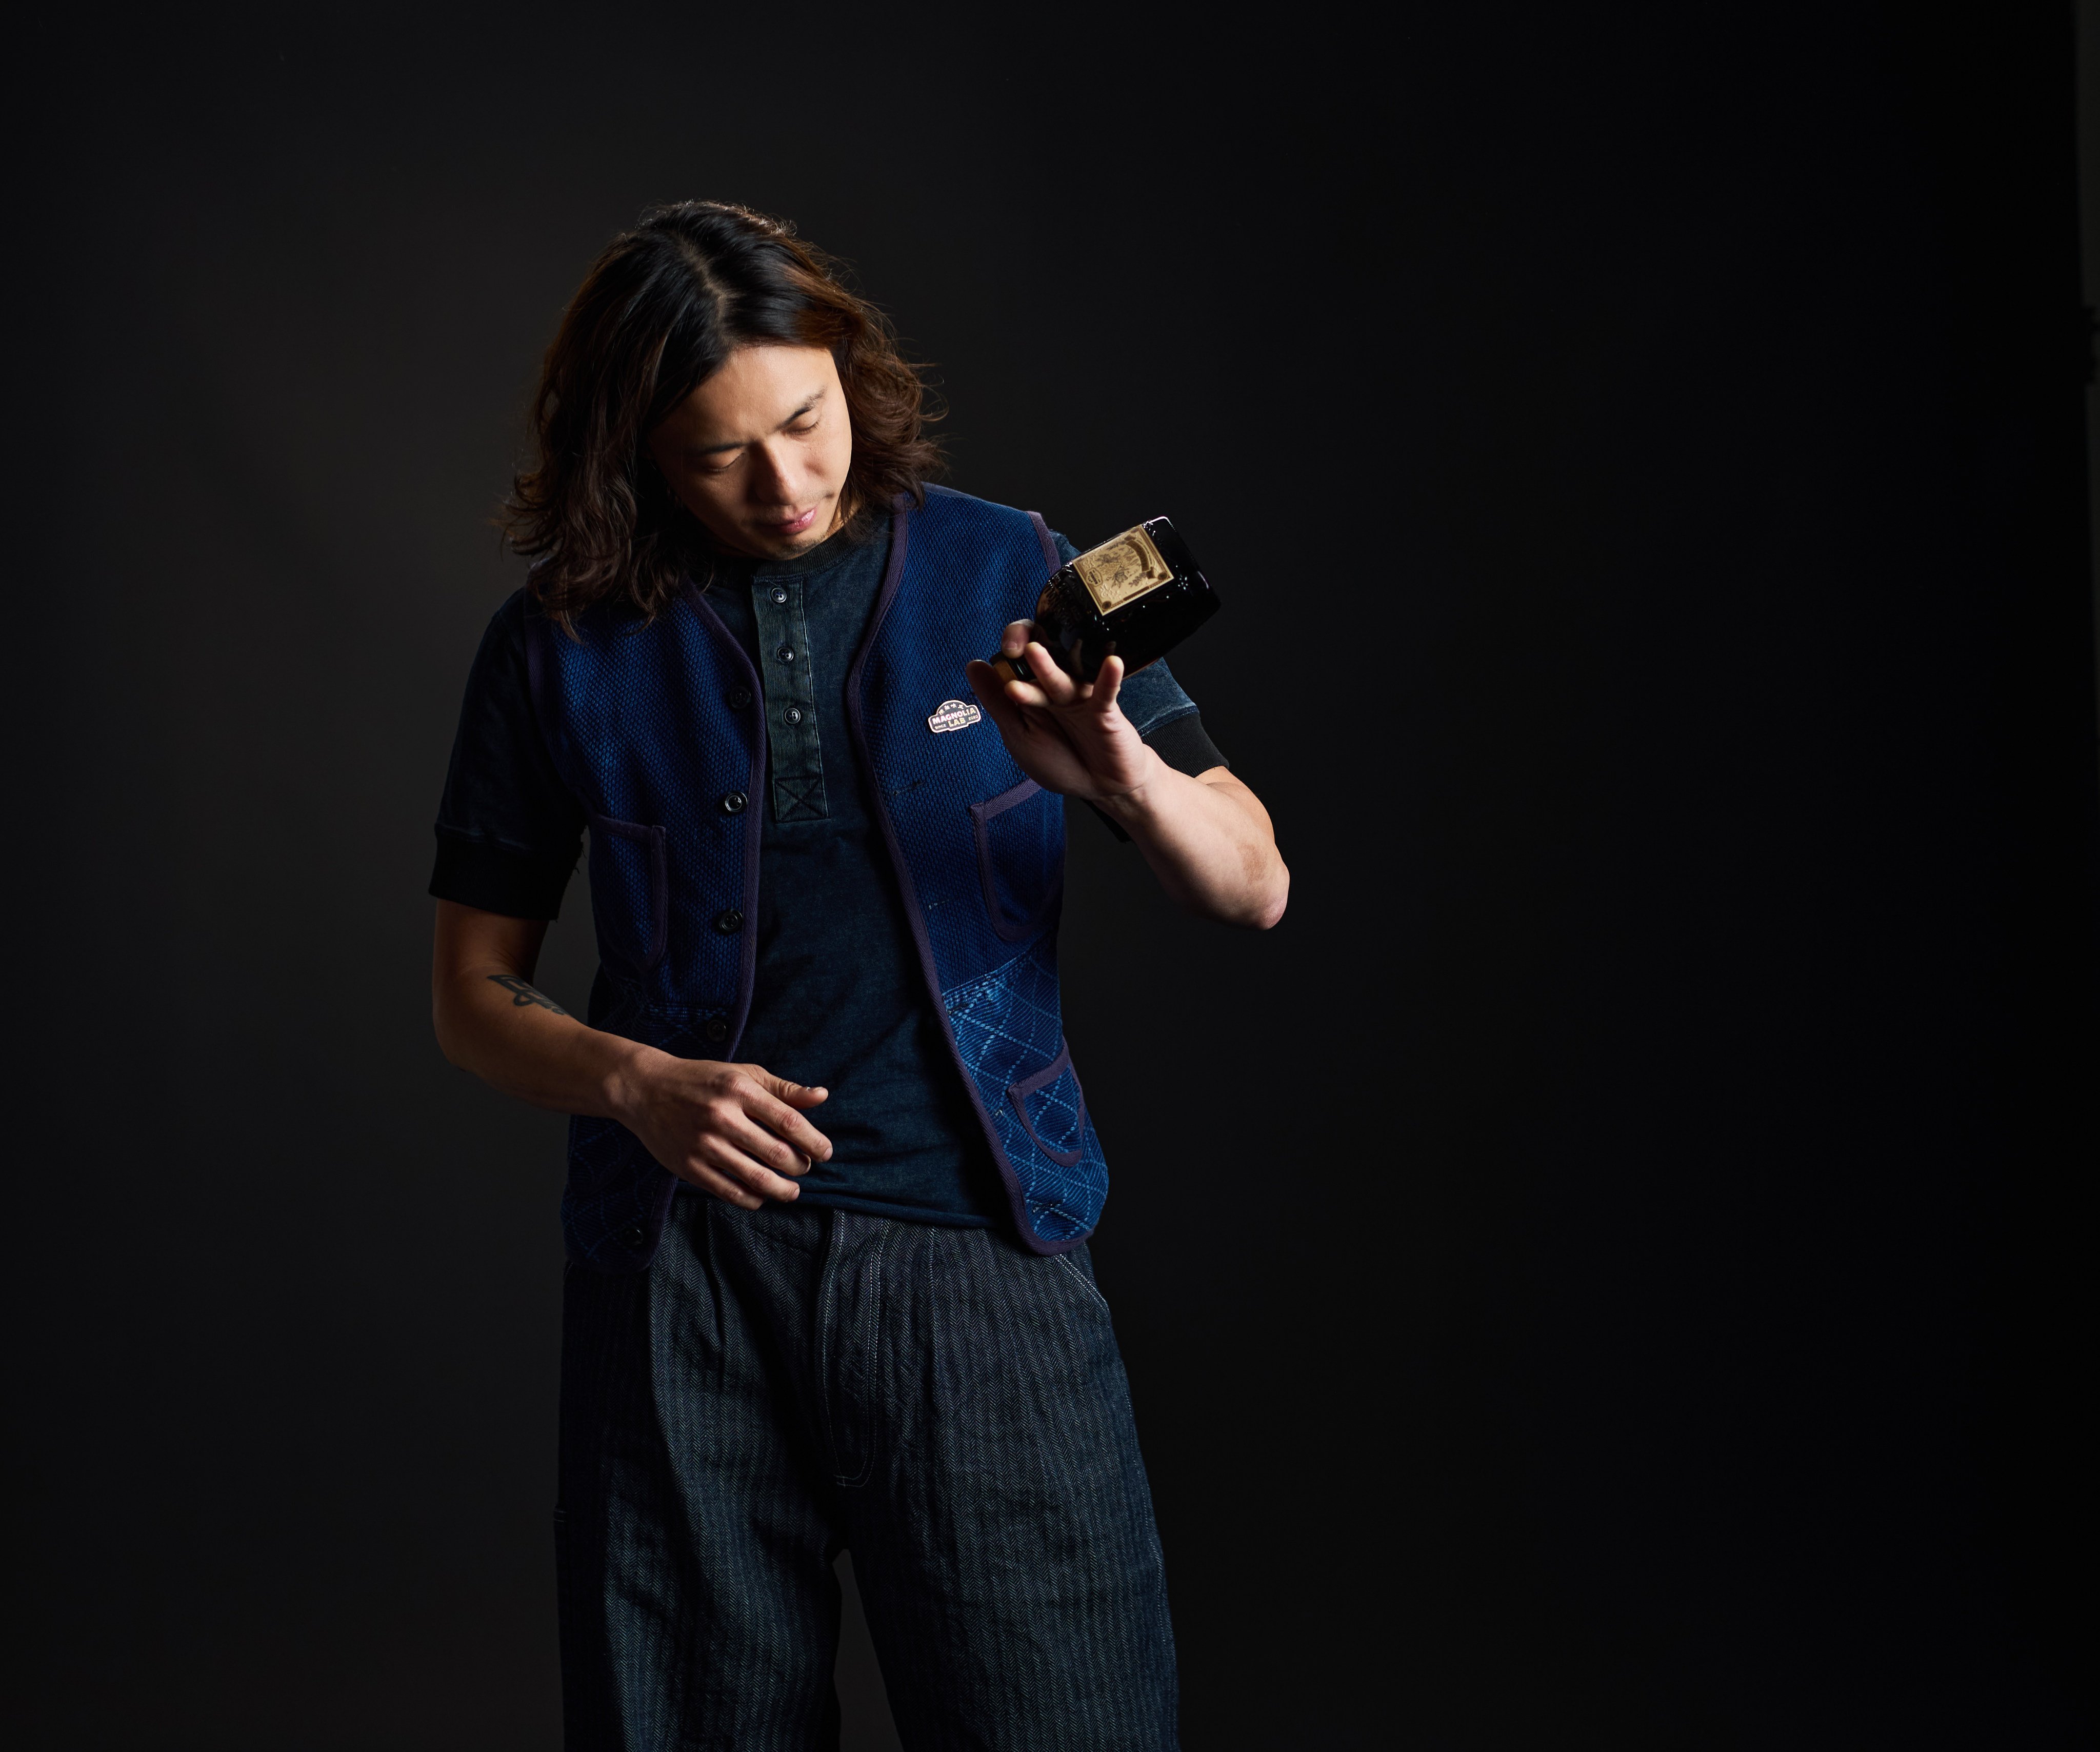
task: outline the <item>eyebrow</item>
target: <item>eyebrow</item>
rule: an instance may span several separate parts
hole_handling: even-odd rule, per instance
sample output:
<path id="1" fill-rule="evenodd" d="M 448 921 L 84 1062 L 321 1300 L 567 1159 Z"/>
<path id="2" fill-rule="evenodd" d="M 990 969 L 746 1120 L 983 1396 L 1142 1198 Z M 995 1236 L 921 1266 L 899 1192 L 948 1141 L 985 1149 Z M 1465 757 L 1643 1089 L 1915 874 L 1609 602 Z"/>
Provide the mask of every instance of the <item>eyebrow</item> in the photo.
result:
<path id="1" fill-rule="evenodd" d="M 826 391 L 820 388 L 813 392 L 776 427 L 776 430 L 783 430 L 808 413 L 825 398 Z M 709 447 L 686 447 L 686 454 L 691 456 L 708 456 L 743 448 L 748 441 L 736 441 Z"/>

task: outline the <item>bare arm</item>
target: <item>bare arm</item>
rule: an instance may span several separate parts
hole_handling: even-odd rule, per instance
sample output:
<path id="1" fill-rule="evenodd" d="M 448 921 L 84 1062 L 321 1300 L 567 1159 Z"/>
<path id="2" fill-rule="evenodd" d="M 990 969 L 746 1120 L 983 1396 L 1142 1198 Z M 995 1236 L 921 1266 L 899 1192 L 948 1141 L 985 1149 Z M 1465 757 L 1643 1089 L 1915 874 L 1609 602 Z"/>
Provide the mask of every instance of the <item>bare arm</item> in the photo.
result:
<path id="1" fill-rule="evenodd" d="M 827 1091 L 796 1085 L 757 1066 L 688 1060 L 585 1026 L 530 985 L 547 926 L 440 900 L 438 906 L 433 973 L 434 1022 L 447 1059 L 505 1092 L 540 1107 L 617 1120 L 633 1132 L 667 1170 L 717 1197 L 747 1209 L 798 1196 L 794 1178 L 832 1154 L 828 1142 L 801 1114 L 824 1101 Z"/>
<path id="2" fill-rule="evenodd" d="M 1002 647 L 1011 655 L 1026 651 L 1040 683 L 1002 682 L 986 663 L 968 665 L 969 683 L 1023 770 L 1047 789 L 1095 803 L 1128 832 L 1169 896 L 1190 911 L 1225 922 L 1267 929 L 1281 920 L 1287 902 L 1290 875 L 1277 849 L 1270 817 L 1254 792 L 1222 766 L 1192 777 L 1171 768 L 1143 739 L 1116 705 L 1123 673 L 1120 659 L 1108 658 L 1094 683 L 1081 686 L 1063 673 L 1039 643 L 1026 643 L 1031 628 L 1018 621 L 1008 628 Z"/>
<path id="3" fill-rule="evenodd" d="M 1276 846 L 1270 817 L 1255 792 L 1221 766 L 1192 777 L 1172 768 L 1148 748 L 1154 772 L 1134 790 L 1099 800 L 1101 808 L 1129 833 L 1168 895 L 1190 912 L 1233 924 L 1266 930 L 1281 920 L 1288 900 L 1289 872 Z"/>

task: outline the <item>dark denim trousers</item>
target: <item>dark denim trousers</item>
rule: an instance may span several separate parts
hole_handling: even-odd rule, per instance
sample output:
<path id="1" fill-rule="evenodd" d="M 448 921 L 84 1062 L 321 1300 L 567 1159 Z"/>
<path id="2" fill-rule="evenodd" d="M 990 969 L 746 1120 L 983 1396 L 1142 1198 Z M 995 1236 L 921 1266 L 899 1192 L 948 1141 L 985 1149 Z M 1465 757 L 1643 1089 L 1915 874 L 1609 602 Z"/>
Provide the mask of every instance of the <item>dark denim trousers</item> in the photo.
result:
<path id="1" fill-rule="evenodd" d="M 645 1273 L 611 1276 L 572 1266 L 566 1283 L 558 1548 L 568 1752 L 669 1752 L 670 1748 L 800 1752 L 836 1747 L 839 1716 L 832 1679 L 840 1608 L 832 1563 L 849 1548 L 900 1735 L 910 1752 L 1168 1752 L 1177 1745 L 1174 1657 L 1161 1558 L 1120 1359 L 1085 1251 L 1039 1259 L 990 1230 L 942 1228 L 791 1204 L 747 1214 L 682 1192 L 658 1257 Z"/>

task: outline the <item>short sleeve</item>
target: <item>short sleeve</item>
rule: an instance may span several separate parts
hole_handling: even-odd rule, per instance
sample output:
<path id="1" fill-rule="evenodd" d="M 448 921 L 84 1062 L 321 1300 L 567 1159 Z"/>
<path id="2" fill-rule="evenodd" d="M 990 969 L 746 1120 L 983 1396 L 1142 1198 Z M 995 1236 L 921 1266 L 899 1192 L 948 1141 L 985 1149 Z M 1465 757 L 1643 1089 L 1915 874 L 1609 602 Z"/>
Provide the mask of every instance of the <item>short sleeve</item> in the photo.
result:
<path id="1" fill-rule="evenodd" d="M 469 677 L 435 828 L 438 846 L 430 894 L 480 910 L 522 918 L 554 919 L 580 854 L 585 812 L 560 778 L 548 750 L 531 699 L 525 651 L 526 596 L 520 590 L 500 607 L 484 634 Z"/>

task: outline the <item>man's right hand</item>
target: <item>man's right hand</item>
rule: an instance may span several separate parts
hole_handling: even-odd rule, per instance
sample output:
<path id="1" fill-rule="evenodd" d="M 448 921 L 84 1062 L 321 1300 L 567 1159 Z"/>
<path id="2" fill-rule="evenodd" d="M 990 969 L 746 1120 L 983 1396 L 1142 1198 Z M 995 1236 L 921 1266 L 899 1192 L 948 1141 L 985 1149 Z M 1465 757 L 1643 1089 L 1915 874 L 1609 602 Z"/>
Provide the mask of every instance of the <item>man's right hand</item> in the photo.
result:
<path id="1" fill-rule="evenodd" d="M 719 1198 L 747 1210 L 759 1210 L 766 1200 L 792 1201 L 799 1195 L 796 1181 L 816 1161 L 829 1160 L 832 1146 L 802 1115 L 828 1098 L 826 1089 L 801 1086 L 753 1064 L 686 1060 L 655 1052 L 640 1057 L 616 1079 L 611 1114 L 638 1136 L 655 1159 L 675 1176 Z"/>
<path id="2" fill-rule="evenodd" d="M 748 1211 L 797 1198 L 796 1180 L 814 1162 L 831 1159 L 832 1146 L 801 1114 L 827 1100 L 827 1091 L 795 1084 L 756 1065 L 687 1060 L 586 1026 L 530 984 L 547 925 L 439 901 L 433 967 L 434 1021 L 445 1056 L 498 1089 L 545 1109 L 615 1119 L 632 1130 L 666 1170 L 712 1195 Z"/>

